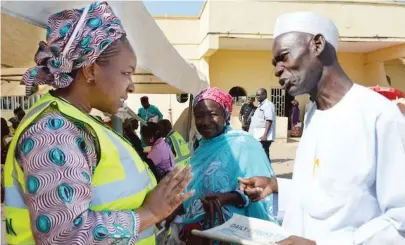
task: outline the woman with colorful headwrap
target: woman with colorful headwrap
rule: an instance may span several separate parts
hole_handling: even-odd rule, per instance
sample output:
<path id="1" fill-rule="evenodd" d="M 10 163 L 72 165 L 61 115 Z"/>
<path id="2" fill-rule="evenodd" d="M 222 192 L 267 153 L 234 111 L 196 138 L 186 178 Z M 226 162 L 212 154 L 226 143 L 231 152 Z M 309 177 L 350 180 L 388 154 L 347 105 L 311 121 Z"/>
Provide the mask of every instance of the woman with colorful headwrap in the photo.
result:
<path id="1" fill-rule="evenodd" d="M 190 169 L 175 169 L 156 186 L 156 182 L 145 164 L 128 142 L 88 114 L 92 108 L 111 114 L 116 114 L 122 102 L 134 88 L 132 76 L 137 65 L 136 56 L 125 36 L 125 32 L 119 20 L 106 2 L 97 2 L 83 9 L 66 10 L 51 16 L 48 23 L 46 42 L 41 42 L 35 60 L 38 66 L 27 71 L 23 77 L 26 87 L 27 95 L 32 95 L 40 84 L 48 84 L 56 89 L 42 97 L 40 101 L 30 110 L 22 121 L 11 144 L 7 158 L 5 175 L 6 191 L 7 244 L 154 244 L 153 226 L 165 218 L 180 204 L 190 196 L 192 192 L 181 194 L 191 179 Z"/>
<path id="2" fill-rule="evenodd" d="M 259 142 L 246 132 L 242 131 L 232 130 L 229 124 L 232 111 L 232 97 L 218 88 L 209 88 L 202 91 L 194 100 L 194 113 L 196 128 L 203 137 L 191 160 L 191 165 L 194 177 L 187 189 L 195 191 L 195 195 L 183 203 L 184 215 L 182 216 L 184 224 L 182 240 L 188 240 L 189 244 L 197 243 L 187 239 L 193 239 L 189 231 L 191 226 L 195 230 L 196 225 L 203 229 L 207 227 L 201 227 L 205 214 L 200 197 L 217 197 L 222 205 L 222 212 L 225 220 L 231 218 L 234 213 L 271 221 L 275 221 L 273 207 L 273 196 L 256 203 L 250 202 L 248 197 L 244 193 L 239 191 L 238 176 L 275 176 L 268 159 Z"/>

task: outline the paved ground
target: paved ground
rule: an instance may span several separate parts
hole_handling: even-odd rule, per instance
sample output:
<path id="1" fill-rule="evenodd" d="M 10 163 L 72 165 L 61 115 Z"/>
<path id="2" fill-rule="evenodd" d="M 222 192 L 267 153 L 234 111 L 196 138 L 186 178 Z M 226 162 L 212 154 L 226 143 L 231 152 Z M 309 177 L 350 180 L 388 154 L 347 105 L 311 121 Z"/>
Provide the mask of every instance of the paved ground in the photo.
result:
<path id="1" fill-rule="evenodd" d="M 278 177 L 291 178 L 293 169 L 293 164 L 295 157 L 295 153 L 300 139 L 290 139 L 289 142 L 275 142 L 271 145 L 270 152 L 272 163 L 273 168 L 275 172 Z M 5 230 L 4 211 L 4 207 L 2 204 L 1 209 L 2 218 L 1 245 L 5 245 Z"/>
<path id="2" fill-rule="evenodd" d="M 291 178 L 293 169 L 296 150 L 300 139 L 290 139 L 288 143 L 282 142 L 275 142 L 271 145 L 270 150 L 271 160 L 273 169 L 278 177 Z"/>

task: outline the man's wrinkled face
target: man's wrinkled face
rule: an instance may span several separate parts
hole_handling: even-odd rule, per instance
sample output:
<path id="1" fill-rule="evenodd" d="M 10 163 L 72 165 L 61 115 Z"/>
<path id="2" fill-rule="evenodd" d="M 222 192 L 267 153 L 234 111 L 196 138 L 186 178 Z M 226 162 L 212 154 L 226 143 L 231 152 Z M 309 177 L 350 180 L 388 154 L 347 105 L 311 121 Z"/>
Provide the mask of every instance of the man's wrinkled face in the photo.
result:
<path id="1" fill-rule="evenodd" d="M 313 35 L 304 33 L 295 32 L 291 32 L 279 36 L 274 40 L 273 47 L 273 57 L 272 62 L 275 67 L 274 73 L 277 78 L 278 76 L 280 85 L 283 86 L 290 95 L 295 96 L 308 93 L 316 87 L 322 75 L 322 67 L 319 62 L 317 56 L 313 53 L 315 43 L 314 45 Z"/>

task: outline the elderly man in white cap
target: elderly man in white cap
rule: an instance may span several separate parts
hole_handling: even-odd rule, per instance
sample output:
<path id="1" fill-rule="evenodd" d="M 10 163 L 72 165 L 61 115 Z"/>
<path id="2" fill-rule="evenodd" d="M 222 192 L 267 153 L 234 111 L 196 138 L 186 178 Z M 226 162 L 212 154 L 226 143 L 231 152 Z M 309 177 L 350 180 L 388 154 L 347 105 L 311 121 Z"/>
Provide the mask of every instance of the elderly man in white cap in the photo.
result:
<path id="1" fill-rule="evenodd" d="M 405 244 L 405 119 L 394 104 L 382 96 L 368 89 L 352 82 L 344 72 L 337 59 L 338 32 L 334 24 L 327 18 L 311 12 L 298 12 L 280 16 L 275 27 L 273 49 L 273 64 L 281 85 L 293 96 L 309 94 L 316 102 L 309 111 L 305 123 L 306 127 L 297 151 L 293 176 L 291 183 L 291 193 L 282 193 L 287 182 L 263 177 L 255 177 L 248 179 L 241 179 L 241 187 L 254 201 L 259 200 L 273 192 L 278 192 L 280 196 L 291 194 L 282 226 L 295 235 L 278 244 L 357 245 L 395 245 Z"/>

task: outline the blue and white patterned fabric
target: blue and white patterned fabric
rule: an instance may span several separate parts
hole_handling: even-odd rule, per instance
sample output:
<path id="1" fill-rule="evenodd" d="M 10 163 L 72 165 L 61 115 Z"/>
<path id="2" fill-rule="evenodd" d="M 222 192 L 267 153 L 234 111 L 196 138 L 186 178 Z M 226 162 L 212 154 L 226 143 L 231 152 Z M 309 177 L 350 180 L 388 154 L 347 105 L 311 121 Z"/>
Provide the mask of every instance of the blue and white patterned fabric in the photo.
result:
<path id="1" fill-rule="evenodd" d="M 183 216 L 184 224 L 199 223 L 203 221 L 204 217 L 204 211 L 199 197 L 215 193 L 224 193 L 238 190 L 239 186 L 238 181 L 238 177 L 246 178 L 256 176 L 266 176 L 268 177 L 275 176 L 269 161 L 259 142 L 246 132 L 234 130 L 227 126 L 224 133 L 217 137 L 212 139 L 204 139 L 200 141 L 200 145 L 197 149 L 191 161 L 191 165 L 194 177 L 187 190 L 195 189 L 195 195 L 184 203 L 185 215 Z M 230 219 L 234 213 L 266 220 L 272 221 L 276 223 L 273 207 L 273 194 L 263 200 L 258 202 L 250 202 L 246 207 L 240 208 L 233 206 L 224 206 L 223 211 L 225 220 Z"/>

